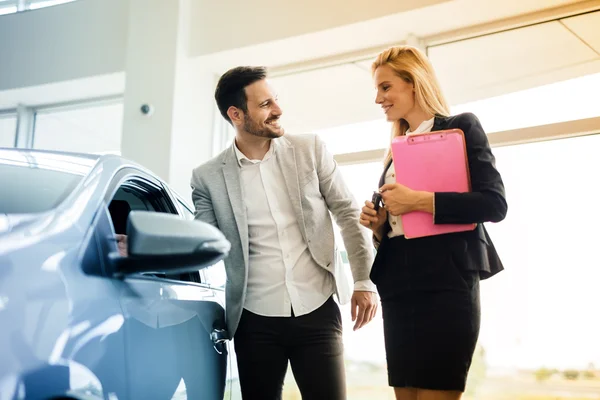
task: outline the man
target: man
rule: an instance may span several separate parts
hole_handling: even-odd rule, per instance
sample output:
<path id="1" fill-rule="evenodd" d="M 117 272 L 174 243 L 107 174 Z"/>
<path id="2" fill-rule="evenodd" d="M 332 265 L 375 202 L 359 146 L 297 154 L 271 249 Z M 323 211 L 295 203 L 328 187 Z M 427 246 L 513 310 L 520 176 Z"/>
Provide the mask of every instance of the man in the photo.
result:
<path id="1" fill-rule="evenodd" d="M 266 79 L 266 69 L 261 67 L 239 67 L 226 72 L 219 81 L 214 95 L 221 114 L 236 130 L 235 140 L 231 147 L 193 171 L 191 182 L 197 219 L 210 223 L 221 229 L 233 246 L 225 263 L 227 274 L 226 297 L 228 330 L 234 339 L 243 399 L 279 400 L 289 360 L 303 399 L 346 399 L 341 317 L 332 295 L 336 292 L 341 303 L 348 301 L 347 281 L 342 266 L 335 262 L 334 236 L 330 213 L 335 217 L 347 249 L 355 285 L 352 301 L 352 316 L 357 330 L 374 318 L 377 306 L 375 288 L 368 278 L 372 261 L 372 246 L 368 232 L 359 225 L 359 210 L 332 157 L 316 135 L 285 135 L 279 121 L 282 112 Z"/>

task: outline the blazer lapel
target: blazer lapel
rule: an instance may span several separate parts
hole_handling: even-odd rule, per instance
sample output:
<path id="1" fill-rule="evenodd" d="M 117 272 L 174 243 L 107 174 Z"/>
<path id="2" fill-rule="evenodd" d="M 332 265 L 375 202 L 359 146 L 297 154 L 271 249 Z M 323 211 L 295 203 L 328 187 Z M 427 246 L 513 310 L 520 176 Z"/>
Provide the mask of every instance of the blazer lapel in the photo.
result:
<path id="1" fill-rule="evenodd" d="M 382 187 L 385 183 L 385 177 L 388 169 L 389 169 L 392 162 L 391 158 L 386 164 L 384 169 L 383 172 L 380 177 L 379 184 L 378 188 Z"/>
<path id="2" fill-rule="evenodd" d="M 431 130 L 432 131 L 436 131 L 443 130 L 444 128 L 444 126 L 448 118 L 441 115 L 437 114 L 434 117 L 434 124 Z"/>
<path id="3" fill-rule="evenodd" d="M 243 251 L 244 260 L 246 267 L 248 264 L 249 253 L 248 234 L 248 227 L 246 209 L 243 203 L 243 197 L 240 179 L 240 169 L 235 158 L 235 153 L 232 147 L 224 161 L 223 170 L 224 177 L 226 184 L 228 196 L 236 223 Z"/>
<path id="4" fill-rule="evenodd" d="M 277 162 L 283 175 L 291 203 L 296 214 L 297 218 L 303 236 L 306 241 L 306 229 L 302 206 L 297 167 L 294 147 L 284 138 L 280 138 L 278 139 L 273 139 L 271 144 L 276 146 L 274 150 Z"/>

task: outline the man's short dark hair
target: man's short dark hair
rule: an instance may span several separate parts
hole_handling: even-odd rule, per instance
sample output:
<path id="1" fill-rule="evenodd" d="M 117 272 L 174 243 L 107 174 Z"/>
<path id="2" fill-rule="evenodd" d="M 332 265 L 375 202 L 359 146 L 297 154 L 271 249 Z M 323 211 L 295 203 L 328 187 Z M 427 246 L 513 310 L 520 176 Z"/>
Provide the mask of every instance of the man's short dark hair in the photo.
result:
<path id="1" fill-rule="evenodd" d="M 241 66 L 229 70 L 220 77 L 215 92 L 215 99 L 218 107 L 221 114 L 227 121 L 232 122 L 227 114 L 229 107 L 233 106 L 247 112 L 247 97 L 245 92 L 245 88 L 250 85 L 267 77 L 267 69 L 261 66 L 257 67 L 245 66 Z"/>

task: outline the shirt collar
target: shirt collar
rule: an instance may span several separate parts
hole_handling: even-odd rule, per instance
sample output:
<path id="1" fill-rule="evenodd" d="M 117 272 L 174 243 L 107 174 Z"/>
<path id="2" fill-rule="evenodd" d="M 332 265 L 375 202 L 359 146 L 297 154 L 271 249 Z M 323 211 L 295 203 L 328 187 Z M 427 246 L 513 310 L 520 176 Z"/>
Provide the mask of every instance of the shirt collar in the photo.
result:
<path id="1" fill-rule="evenodd" d="M 408 136 L 410 135 L 422 133 L 430 131 L 433 128 L 435 117 L 431 118 L 431 119 L 423 121 L 417 128 L 414 132 L 410 131 L 410 129 L 406 131 L 406 135 Z"/>
<path id="2" fill-rule="evenodd" d="M 271 139 L 268 152 L 265 155 L 262 160 L 251 160 L 246 157 L 239 149 L 237 146 L 235 139 L 233 141 L 233 145 L 236 156 L 236 159 L 240 167 L 242 166 L 242 162 L 254 164 L 261 163 L 259 162 L 267 161 L 272 155 L 274 146 Z"/>

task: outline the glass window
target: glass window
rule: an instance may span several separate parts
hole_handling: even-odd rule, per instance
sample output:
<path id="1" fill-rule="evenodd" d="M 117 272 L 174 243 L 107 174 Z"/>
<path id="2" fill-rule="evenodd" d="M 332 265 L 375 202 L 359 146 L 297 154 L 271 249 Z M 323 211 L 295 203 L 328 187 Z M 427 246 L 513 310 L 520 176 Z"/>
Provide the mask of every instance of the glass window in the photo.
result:
<path id="1" fill-rule="evenodd" d="M 0 116 L 0 147 L 14 147 L 15 142 L 15 138 L 17 126 L 17 120 L 16 116 L 12 115 L 8 116 Z"/>
<path id="2" fill-rule="evenodd" d="M 600 110 L 595 99 L 600 91 L 600 73 L 564 81 L 463 104 L 451 106 L 452 115 L 464 112 L 471 112 L 477 115 L 487 133 L 502 131 L 600 116 Z M 332 155 L 387 148 L 390 140 L 391 125 L 383 119 L 363 122 L 314 131 L 323 139 Z"/>
<path id="3" fill-rule="evenodd" d="M 600 320 L 589 316 L 597 314 L 596 305 L 600 303 L 600 293 L 597 289 L 600 279 L 599 263 L 596 249 L 600 216 L 596 211 L 600 184 L 596 173 L 600 168 L 600 162 L 596 157 L 600 144 L 600 135 L 589 136 L 498 148 L 494 152 L 505 183 L 509 210 L 507 217 L 502 223 L 486 226 L 507 269 L 482 285 L 482 324 L 480 343 L 484 355 L 481 365 L 488 370 L 476 390 L 482 394 L 495 388 L 490 399 L 521 398 L 526 391 L 534 390 L 543 398 L 563 399 L 570 398 L 596 399 L 600 389 L 600 348 L 597 343 L 600 332 Z"/>
<path id="4" fill-rule="evenodd" d="M 16 6 L 12 4 L 5 4 L 2 2 L 0 2 L 0 15 L 9 14 L 11 14 L 17 12 L 17 6 Z"/>
<path id="5" fill-rule="evenodd" d="M 374 320 L 356 332 L 351 329 L 345 329 L 343 334 L 348 377 L 348 399 L 359 398 L 351 394 L 355 392 L 359 393 L 362 391 L 372 393 L 369 398 L 374 399 L 380 398 L 387 399 L 387 395 L 391 394 L 387 382 L 387 371 L 385 367 L 385 351 L 383 339 L 383 324 L 381 316 L 381 310 L 379 309 Z M 373 191 L 378 189 L 378 184 L 380 176 L 383 171 L 383 161 L 341 166 L 340 170 L 344 179 L 354 196 L 360 208 L 365 201 L 371 199 Z M 350 304 L 341 306 L 342 317 L 344 326 L 348 328 L 353 326 Z M 336 242 L 341 251 L 345 252 L 342 238 L 335 224 Z M 346 271 L 350 272 L 350 268 L 343 256 L 339 259 L 344 261 Z"/>
<path id="6" fill-rule="evenodd" d="M 194 213 L 187 207 L 183 201 L 179 200 L 178 200 L 180 207 L 181 211 L 182 209 L 183 215 L 184 217 L 189 220 L 193 220 L 194 218 Z"/>
<path id="7" fill-rule="evenodd" d="M 15 13 L 19 11 L 33 10 L 36 9 L 52 6 L 71 2 L 76 0 L 24 0 L 21 10 L 18 6 L 19 0 L 0 0 L 0 15 L 5 14 Z"/>
<path id="8" fill-rule="evenodd" d="M 600 166 L 596 154 L 600 148 L 600 134 L 573 138 L 496 148 L 497 166 L 504 180 L 509 208 L 507 218 L 499 224 L 485 224 L 507 270 L 482 283 L 482 323 L 479 341 L 468 380 L 465 399 L 507 400 L 522 399 L 597 399 L 600 392 L 600 347 L 596 344 L 600 333 L 600 319 L 592 317 L 600 303 L 598 258 L 596 253 L 600 215 L 596 212 L 600 183 L 596 176 Z M 360 394 L 368 392 L 371 399 L 388 399 L 390 395 L 387 383 L 381 314 L 380 310 L 373 322 L 356 332 L 346 328 L 344 335 L 349 400 L 362 398 Z M 360 205 L 369 198 L 376 186 L 383 167 L 381 162 L 340 166 L 343 177 Z M 344 326 L 352 326 L 348 305 L 341 307 Z M 285 391 L 290 395 L 298 391 L 291 381 Z M 338 244 L 344 246 L 337 232 Z"/>
<path id="9" fill-rule="evenodd" d="M 87 153 L 109 153 L 120 154 L 123 113 L 123 107 L 122 103 L 90 106 L 83 108 L 42 111 L 36 113 L 34 143 L 34 148 L 39 149 Z"/>
<path id="10" fill-rule="evenodd" d="M 2 192 L 0 199 L 0 214 L 15 214 L 36 213 L 51 210 L 60 204 L 72 191 L 79 182 L 83 176 L 47 169 L 35 168 L 27 166 L 6 164 L 2 163 L 0 167 L 0 185 Z"/>
<path id="11" fill-rule="evenodd" d="M 600 73 L 599 73 L 498 96 L 451 107 L 452 115 L 464 112 L 472 112 L 477 115 L 487 133 L 502 131 L 600 116 L 600 110 L 597 99 L 600 88 Z"/>
<path id="12" fill-rule="evenodd" d="M 73 1 L 75 0 L 30 0 L 29 4 L 28 9 L 32 10 L 51 6 L 63 4 L 68 3 Z"/>
<path id="13" fill-rule="evenodd" d="M 390 141 L 391 133 L 391 125 L 383 118 L 380 120 L 369 121 L 327 129 L 314 131 L 325 143 L 329 152 L 333 154 L 339 154 L 387 148 Z"/>

